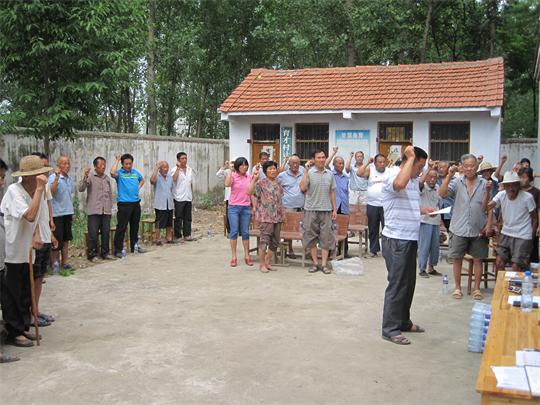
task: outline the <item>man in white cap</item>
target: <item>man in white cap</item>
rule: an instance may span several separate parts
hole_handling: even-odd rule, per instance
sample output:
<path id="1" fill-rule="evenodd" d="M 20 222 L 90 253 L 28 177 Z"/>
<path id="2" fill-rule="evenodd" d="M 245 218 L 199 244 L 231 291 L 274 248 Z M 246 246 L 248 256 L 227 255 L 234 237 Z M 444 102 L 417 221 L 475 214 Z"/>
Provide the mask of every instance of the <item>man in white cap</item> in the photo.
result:
<path id="1" fill-rule="evenodd" d="M 37 338 L 28 332 L 31 318 L 31 293 L 29 275 L 29 261 L 34 259 L 29 257 L 32 248 L 40 248 L 42 244 L 38 222 L 41 211 L 47 208 L 47 202 L 44 196 L 47 179 L 45 174 L 53 169 L 44 165 L 40 157 L 31 155 L 21 158 L 19 171 L 11 174 L 16 177 L 21 177 L 21 182 L 10 184 L 0 206 L 0 210 L 4 216 L 6 244 L 5 275 L 2 285 L 2 313 L 8 335 L 7 343 L 17 346 L 24 347 L 34 346 L 32 340 Z"/>
<path id="2" fill-rule="evenodd" d="M 500 207 L 503 219 L 503 226 L 497 247 L 497 253 L 496 264 L 497 270 L 504 270 L 506 262 L 512 262 L 512 271 L 521 271 L 528 266 L 534 237 L 539 231 L 537 230 L 538 224 L 538 217 L 534 200 L 530 193 L 521 191 L 520 178 L 518 174 L 513 171 L 505 172 L 503 181 L 504 191 L 500 192 L 489 202 L 492 183 L 488 183 L 484 196 L 483 205 L 485 211 L 490 210 L 496 207 Z"/>

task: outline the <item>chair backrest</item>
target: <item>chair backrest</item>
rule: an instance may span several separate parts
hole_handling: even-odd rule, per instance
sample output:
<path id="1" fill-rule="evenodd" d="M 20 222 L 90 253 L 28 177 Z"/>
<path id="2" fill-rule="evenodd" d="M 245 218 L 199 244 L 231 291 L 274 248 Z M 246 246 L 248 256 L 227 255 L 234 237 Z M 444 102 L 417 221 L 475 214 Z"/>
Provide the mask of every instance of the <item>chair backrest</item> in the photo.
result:
<path id="1" fill-rule="evenodd" d="M 304 216 L 304 212 L 285 212 L 285 216 L 283 224 L 282 223 L 281 231 L 292 232 L 300 231 L 300 222 L 303 221 Z"/>
<path id="2" fill-rule="evenodd" d="M 338 214 L 337 217 L 336 221 L 337 227 L 337 232 L 338 236 L 345 236 L 347 235 L 350 216 L 351 215 Z"/>
<path id="3" fill-rule="evenodd" d="M 351 204 L 350 207 L 350 215 L 349 224 L 354 225 L 361 225 L 366 226 L 368 225 L 367 210 L 367 206 L 363 205 Z"/>

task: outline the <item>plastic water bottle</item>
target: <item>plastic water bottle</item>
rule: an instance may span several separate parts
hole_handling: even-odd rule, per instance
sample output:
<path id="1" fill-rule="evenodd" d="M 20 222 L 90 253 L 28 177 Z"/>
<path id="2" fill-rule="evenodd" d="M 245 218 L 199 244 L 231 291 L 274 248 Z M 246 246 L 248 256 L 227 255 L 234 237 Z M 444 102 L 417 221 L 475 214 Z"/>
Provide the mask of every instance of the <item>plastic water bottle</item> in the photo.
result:
<path id="1" fill-rule="evenodd" d="M 53 264 L 53 274 L 59 274 L 59 263 L 57 259 L 56 258 Z"/>
<path id="2" fill-rule="evenodd" d="M 532 276 L 530 271 L 526 271 L 523 280 L 522 284 L 521 301 L 521 308 L 522 312 L 531 312 L 533 307 L 533 285 Z"/>
<path id="3" fill-rule="evenodd" d="M 445 274 L 444 273 L 442 280 L 443 285 L 442 288 L 442 294 L 444 295 L 448 294 L 448 276 Z"/>
<path id="4" fill-rule="evenodd" d="M 471 352 L 483 352 L 488 331 L 491 315 L 491 308 L 489 304 L 481 303 L 475 303 L 472 310 L 469 326 L 468 350 Z"/>
<path id="5" fill-rule="evenodd" d="M 439 251 L 439 256 L 438 263 L 441 263 L 443 258 L 443 252 L 440 248 Z"/>
<path id="6" fill-rule="evenodd" d="M 212 230 L 211 225 L 209 228 L 208 226 L 207 234 L 207 238 L 211 238 L 212 236 Z"/>
<path id="7" fill-rule="evenodd" d="M 299 223 L 299 231 L 302 233 L 306 232 L 305 231 L 304 223 L 305 222 L 301 221 Z"/>
<path id="8" fill-rule="evenodd" d="M 126 256 L 126 251 L 125 247 L 124 247 L 121 252 L 122 258 L 123 260 Z"/>

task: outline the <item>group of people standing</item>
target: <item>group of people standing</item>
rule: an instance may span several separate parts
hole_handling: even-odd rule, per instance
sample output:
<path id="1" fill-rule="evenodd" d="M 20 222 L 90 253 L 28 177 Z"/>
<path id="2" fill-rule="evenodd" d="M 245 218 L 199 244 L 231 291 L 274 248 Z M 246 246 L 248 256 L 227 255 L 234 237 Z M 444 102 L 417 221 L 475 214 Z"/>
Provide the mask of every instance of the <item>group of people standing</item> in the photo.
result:
<path id="1" fill-rule="evenodd" d="M 59 156 L 54 167 L 49 166 L 48 157 L 40 152 L 21 158 L 18 170 L 11 174 L 19 180 L 6 187 L 5 176 L 9 166 L 0 158 L 0 285 L 2 312 L 7 336 L 6 343 L 21 347 L 31 347 L 38 337 L 30 332 L 30 325 L 36 323 L 41 327 L 49 326 L 55 321 L 54 317 L 40 311 L 39 303 L 45 276 L 49 269 L 75 270 L 69 262 L 69 245 L 73 238 L 72 228 L 74 211 L 73 201 L 75 188 L 80 192 L 86 192 L 86 199 L 88 242 L 88 261 L 120 259 L 125 255 L 125 236 L 129 225 L 129 240 L 126 247 L 132 252 L 145 253 L 138 241 L 139 226 L 141 215 L 140 190 L 144 183 L 144 176 L 133 167 L 134 157 L 130 154 L 115 154 L 115 160 L 110 170 L 110 177 L 106 174 L 107 160 L 99 155 L 93 161 L 93 168 L 86 168 L 80 181 L 75 185 L 70 174 L 71 162 L 69 156 Z M 165 230 L 165 242 L 174 243 L 194 240 L 191 234 L 194 171 L 187 164 L 187 153 L 179 152 L 176 165 L 171 171 L 167 162 L 161 161 L 157 163 L 150 179 L 154 189 L 154 205 L 156 216 L 156 244 L 163 244 L 161 230 Z M 109 248 L 113 200 L 112 179 L 116 182 L 117 220 L 112 253 Z M 1 355 L 0 362 L 17 360 L 13 356 Z M 32 263 L 34 291 L 30 289 L 30 263 Z M 31 310 L 31 295 L 35 296 L 36 308 Z"/>

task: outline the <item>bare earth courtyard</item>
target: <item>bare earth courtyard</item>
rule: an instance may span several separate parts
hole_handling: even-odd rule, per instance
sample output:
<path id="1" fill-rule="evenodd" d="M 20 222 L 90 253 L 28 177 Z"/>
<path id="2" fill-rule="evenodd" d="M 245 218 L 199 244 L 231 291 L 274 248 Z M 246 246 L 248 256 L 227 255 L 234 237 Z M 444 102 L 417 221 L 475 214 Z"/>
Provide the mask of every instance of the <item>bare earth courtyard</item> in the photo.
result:
<path id="1" fill-rule="evenodd" d="M 290 266 L 273 273 L 263 274 L 242 264 L 234 269 L 228 267 L 229 245 L 223 235 L 191 243 L 173 246 L 80 270 L 72 277 L 48 277 L 41 308 L 58 318 L 52 326 L 42 329 L 42 346 L 26 349 L 3 347 L 7 352 L 21 356 L 21 361 L 0 367 L 0 386 L 3 404 L 110 404 L 259 404 L 469 404 L 480 403 L 474 388 L 481 356 L 467 352 L 467 331 L 472 299 L 466 295 L 461 302 L 441 294 L 442 278 L 418 279 L 412 311 L 413 320 L 427 329 L 426 334 L 409 334 L 413 345 L 401 347 L 380 339 L 380 329 L 386 272 L 382 258 L 364 260 L 365 274 L 355 278 L 307 273 L 306 269 Z M 438 270 L 449 273 L 451 268 L 445 263 Z M 486 293 L 484 302 L 490 302 L 492 296 Z"/>

